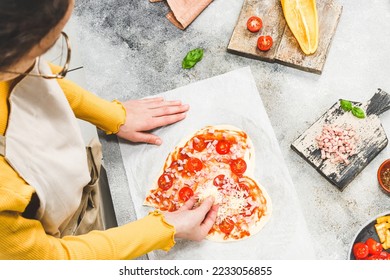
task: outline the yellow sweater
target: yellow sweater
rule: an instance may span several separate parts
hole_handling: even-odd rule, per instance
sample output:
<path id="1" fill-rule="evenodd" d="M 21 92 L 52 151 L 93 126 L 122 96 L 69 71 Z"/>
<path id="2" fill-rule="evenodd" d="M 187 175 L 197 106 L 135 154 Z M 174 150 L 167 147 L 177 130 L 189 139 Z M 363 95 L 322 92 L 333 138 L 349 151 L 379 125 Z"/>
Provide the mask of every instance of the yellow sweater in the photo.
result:
<path id="1" fill-rule="evenodd" d="M 35 191 L 33 187 L 27 184 L 13 169 L 1 155 L 0 158 L 0 259 L 129 259 L 134 258 L 156 249 L 169 250 L 174 244 L 174 228 L 166 222 L 160 213 L 154 212 L 139 220 L 122 226 L 104 231 L 93 231 L 87 234 L 79 236 L 68 236 L 61 239 L 46 234 L 41 224 L 38 220 L 23 218 L 22 214 L 29 203 L 32 195 Z M 68 80 L 58 80 L 76 117 L 92 123 L 107 133 L 116 133 L 120 125 L 124 122 L 125 112 L 121 103 L 117 101 L 109 102 L 102 99 L 81 88 Z M 9 105 L 8 100 L 11 90 L 10 82 L 0 82 L 0 133 L 4 136 L 7 126 Z"/>

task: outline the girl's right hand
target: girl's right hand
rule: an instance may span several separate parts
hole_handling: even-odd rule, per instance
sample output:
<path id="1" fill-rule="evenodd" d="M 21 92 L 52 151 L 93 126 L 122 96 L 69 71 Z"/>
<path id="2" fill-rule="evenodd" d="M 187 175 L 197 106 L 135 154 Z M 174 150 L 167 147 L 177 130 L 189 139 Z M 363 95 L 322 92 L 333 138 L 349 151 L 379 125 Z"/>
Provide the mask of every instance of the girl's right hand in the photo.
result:
<path id="1" fill-rule="evenodd" d="M 174 237 L 197 241 L 201 241 L 205 238 L 215 222 L 217 215 L 218 209 L 218 205 L 213 205 L 214 201 L 214 197 L 209 197 L 204 200 L 200 205 L 195 208 L 196 199 L 193 195 L 181 208 L 174 212 L 164 212 L 164 215 L 167 222 L 175 227 L 176 232 Z"/>

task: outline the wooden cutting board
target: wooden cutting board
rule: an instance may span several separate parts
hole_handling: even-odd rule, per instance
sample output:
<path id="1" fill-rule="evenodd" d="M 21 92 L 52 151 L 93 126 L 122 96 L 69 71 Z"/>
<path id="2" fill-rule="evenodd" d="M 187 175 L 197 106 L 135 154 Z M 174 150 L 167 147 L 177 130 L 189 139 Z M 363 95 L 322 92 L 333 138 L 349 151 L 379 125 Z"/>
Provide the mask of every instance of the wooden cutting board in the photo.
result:
<path id="1" fill-rule="evenodd" d="M 309 163 L 322 175 L 330 182 L 336 186 L 339 190 L 343 190 L 386 146 L 389 142 L 380 120 L 379 115 L 390 108 L 390 95 L 379 88 L 371 99 L 364 103 L 356 102 L 352 102 L 354 106 L 362 108 L 366 113 L 366 118 L 362 119 L 358 119 L 349 112 L 344 111 L 340 107 L 340 102 L 337 102 L 307 130 L 292 143 L 291 148 Z M 321 159 L 321 152 L 317 144 L 316 137 L 321 134 L 324 124 L 335 124 L 341 126 L 345 124 L 352 126 L 355 131 L 357 136 L 356 149 L 356 154 L 347 159 L 351 162 L 347 165 L 342 163 L 332 163 L 330 159 L 325 160 Z"/>
<path id="2" fill-rule="evenodd" d="M 301 50 L 297 41 L 290 30 L 285 20 L 280 2 L 280 0 L 245 0 L 236 25 L 232 34 L 227 50 L 232 53 L 255 59 L 264 60 L 270 62 L 275 62 L 300 69 L 306 71 L 321 74 L 326 60 L 326 58 L 342 12 L 342 6 L 331 0 L 317 0 L 317 9 L 319 29 L 319 44 L 316 53 L 312 55 L 305 55 Z M 263 52 L 257 49 L 257 38 L 262 35 L 270 35 L 273 39 L 274 43 L 272 48 L 268 52 Z M 263 22 L 263 28 L 257 33 L 252 33 L 247 29 L 246 24 L 249 17 L 255 15 L 259 16 Z"/>

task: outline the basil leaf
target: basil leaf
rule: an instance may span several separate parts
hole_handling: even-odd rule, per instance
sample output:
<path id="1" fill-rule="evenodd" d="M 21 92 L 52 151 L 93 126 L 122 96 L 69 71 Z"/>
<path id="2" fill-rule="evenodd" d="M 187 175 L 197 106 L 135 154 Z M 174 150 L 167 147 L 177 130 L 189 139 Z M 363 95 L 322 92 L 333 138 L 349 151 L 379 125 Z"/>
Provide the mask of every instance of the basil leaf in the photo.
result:
<path id="1" fill-rule="evenodd" d="M 363 119 L 361 118 L 365 118 L 365 112 L 360 108 L 355 106 L 355 107 L 352 108 L 352 113 L 355 117 L 359 118 Z"/>
<path id="2" fill-rule="evenodd" d="M 203 49 L 199 48 L 195 49 L 194 49 L 188 52 L 186 56 L 184 58 L 182 62 L 182 68 L 185 69 L 189 69 L 195 66 L 196 63 L 200 61 L 203 57 L 203 53 L 204 53 Z"/>
<path id="3" fill-rule="evenodd" d="M 185 69 L 189 69 L 193 67 L 196 63 L 195 61 L 189 61 L 191 60 L 187 61 L 183 60 L 182 65 L 183 68 Z"/>
<path id="4" fill-rule="evenodd" d="M 352 103 L 350 101 L 341 99 L 340 102 L 340 107 L 345 111 L 351 111 L 353 106 L 352 107 Z"/>

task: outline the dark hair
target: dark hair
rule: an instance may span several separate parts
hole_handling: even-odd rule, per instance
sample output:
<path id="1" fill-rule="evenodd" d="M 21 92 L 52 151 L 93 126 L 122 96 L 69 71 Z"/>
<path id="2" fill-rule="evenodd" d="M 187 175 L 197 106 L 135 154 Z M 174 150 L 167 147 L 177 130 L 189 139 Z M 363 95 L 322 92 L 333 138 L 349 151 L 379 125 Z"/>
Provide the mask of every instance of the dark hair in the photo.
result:
<path id="1" fill-rule="evenodd" d="M 51 29 L 55 27 L 65 15 L 69 5 L 69 0 L 0 0 L 0 70 L 4 70 L 16 63 L 47 35 Z"/>

